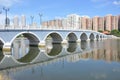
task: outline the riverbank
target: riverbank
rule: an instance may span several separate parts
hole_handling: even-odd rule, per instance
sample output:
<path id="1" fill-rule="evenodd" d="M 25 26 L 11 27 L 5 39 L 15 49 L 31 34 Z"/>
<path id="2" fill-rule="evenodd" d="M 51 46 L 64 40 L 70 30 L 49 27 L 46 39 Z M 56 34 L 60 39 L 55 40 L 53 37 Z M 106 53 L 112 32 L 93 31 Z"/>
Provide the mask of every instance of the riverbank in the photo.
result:
<path id="1" fill-rule="evenodd" d="M 119 37 L 112 35 L 108 35 L 109 38 L 114 39 L 120 39 L 120 37 Z"/>

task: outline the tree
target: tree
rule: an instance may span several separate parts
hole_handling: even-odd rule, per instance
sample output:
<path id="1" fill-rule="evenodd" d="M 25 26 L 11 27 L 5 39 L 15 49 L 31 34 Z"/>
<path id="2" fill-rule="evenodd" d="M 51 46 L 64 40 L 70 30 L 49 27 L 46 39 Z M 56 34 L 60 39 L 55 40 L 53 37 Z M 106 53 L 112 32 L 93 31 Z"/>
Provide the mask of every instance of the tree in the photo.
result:
<path id="1" fill-rule="evenodd" d="M 98 30 L 98 32 L 104 32 L 102 30 Z"/>
<path id="2" fill-rule="evenodd" d="M 120 37 L 120 32 L 117 30 L 112 30 L 110 34 L 112 35 L 116 35 L 114 36 Z"/>

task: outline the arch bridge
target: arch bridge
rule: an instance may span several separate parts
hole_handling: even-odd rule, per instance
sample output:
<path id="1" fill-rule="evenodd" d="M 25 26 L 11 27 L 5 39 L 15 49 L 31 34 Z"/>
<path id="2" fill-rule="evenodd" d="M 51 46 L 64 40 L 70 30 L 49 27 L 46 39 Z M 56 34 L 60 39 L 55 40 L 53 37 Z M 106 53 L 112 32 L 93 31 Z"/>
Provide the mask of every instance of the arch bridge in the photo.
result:
<path id="1" fill-rule="evenodd" d="M 52 37 L 52 42 L 55 43 L 60 43 L 75 42 L 85 41 L 94 40 L 98 40 L 107 39 L 107 35 L 94 31 L 88 30 L 47 30 L 43 29 L 45 30 L 40 29 L 38 30 L 39 29 L 34 30 L 36 29 L 32 30 L 33 29 L 29 30 L 31 29 L 27 30 L 25 29 L 21 30 L 17 29 L 19 30 L 0 30 L 0 44 L 3 48 L 4 49 L 10 49 L 14 40 L 18 37 L 22 35 L 23 36 L 27 38 L 29 41 L 31 46 L 32 45 L 45 46 L 46 42 L 46 39 L 49 38 L 49 35 L 51 39 Z"/>

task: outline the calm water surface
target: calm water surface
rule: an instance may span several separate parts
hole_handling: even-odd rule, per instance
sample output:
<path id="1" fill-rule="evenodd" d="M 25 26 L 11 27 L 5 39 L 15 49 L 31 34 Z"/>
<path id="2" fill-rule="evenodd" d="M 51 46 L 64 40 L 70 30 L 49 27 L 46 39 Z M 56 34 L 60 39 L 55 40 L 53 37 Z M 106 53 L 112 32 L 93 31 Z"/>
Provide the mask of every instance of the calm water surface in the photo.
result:
<path id="1" fill-rule="evenodd" d="M 0 70 L 0 80 L 120 80 L 120 40 L 105 40 L 101 41 L 84 42 L 78 43 L 70 43 L 66 45 L 54 44 L 53 43 L 52 48 L 49 46 L 44 49 L 40 49 L 36 47 L 32 47 L 27 45 L 22 45 L 22 48 L 20 45 L 18 41 L 16 45 L 15 44 L 13 45 L 12 54 L 12 55 L 18 62 L 23 63 L 29 63 L 30 64 L 12 68 Z M 38 54 L 42 54 L 42 53 L 49 57 L 47 60 L 35 63 L 30 63 L 32 61 L 35 61 L 37 56 L 41 56 Z M 0 62 L 3 59 L 2 52 L 0 52 Z M 8 64 L 9 66 L 9 63 L 5 63 Z"/>

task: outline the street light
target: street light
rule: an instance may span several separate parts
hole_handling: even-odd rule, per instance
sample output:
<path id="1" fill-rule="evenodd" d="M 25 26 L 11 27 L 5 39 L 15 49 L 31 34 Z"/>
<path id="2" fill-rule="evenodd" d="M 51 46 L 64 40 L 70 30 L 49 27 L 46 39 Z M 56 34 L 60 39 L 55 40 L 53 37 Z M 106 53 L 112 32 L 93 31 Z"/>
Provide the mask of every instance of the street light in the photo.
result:
<path id="1" fill-rule="evenodd" d="M 34 16 L 30 16 L 31 18 L 31 25 L 33 25 L 33 22 Z"/>
<path id="2" fill-rule="evenodd" d="M 42 23 L 42 16 L 44 16 L 40 13 L 39 12 L 40 22 L 40 26 Z"/>
<path id="3" fill-rule="evenodd" d="M 7 13 L 9 10 L 9 8 L 7 8 L 3 7 L 3 11 L 4 10 L 6 15 L 5 22 L 5 27 L 7 27 L 8 23 Z"/>

